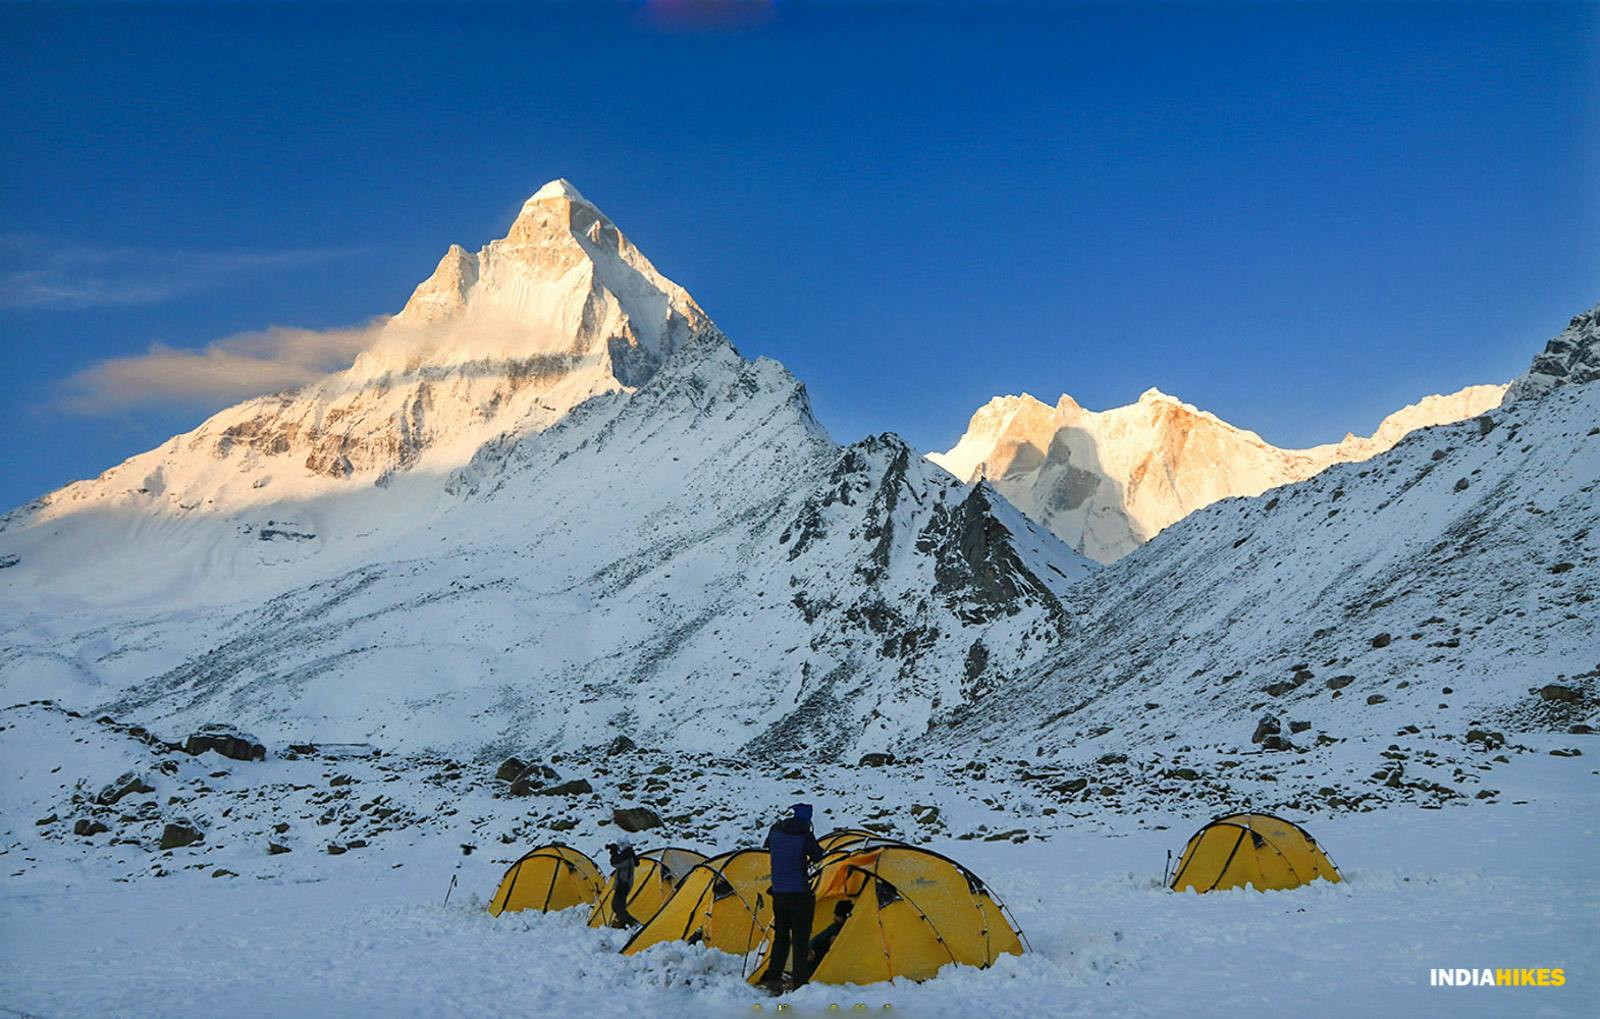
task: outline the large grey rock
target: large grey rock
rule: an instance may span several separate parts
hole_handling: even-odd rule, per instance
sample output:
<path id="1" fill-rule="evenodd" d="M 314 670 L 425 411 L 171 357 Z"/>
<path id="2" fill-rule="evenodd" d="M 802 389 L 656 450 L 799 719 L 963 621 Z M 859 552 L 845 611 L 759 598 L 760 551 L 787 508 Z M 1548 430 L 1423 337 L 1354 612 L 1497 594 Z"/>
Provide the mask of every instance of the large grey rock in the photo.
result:
<path id="1" fill-rule="evenodd" d="M 509 782 L 513 781 L 529 766 L 525 762 L 513 756 L 501 763 L 494 776 L 495 780 Z"/>
<path id="2" fill-rule="evenodd" d="M 546 764 L 536 762 L 526 767 L 512 782 L 509 791 L 512 796 L 525 796 L 533 794 L 553 783 L 559 783 L 561 776 L 553 768 Z"/>
<path id="3" fill-rule="evenodd" d="M 202 832 L 191 824 L 186 823 L 168 823 L 164 828 L 159 845 L 160 850 L 167 850 L 189 846 L 202 841 L 204 837 Z"/>
<path id="4" fill-rule="evenodd" d="M 618 808 L 613 811 L 613 821 L 626 832 L 637 832 L 661 826 L 663 822 L 659 816 L 651 809 L 644 807 L 635 807 L 631 808 Z"/>
<path id="5" fill-rule="evenodd" d="M 593 790 L 589 782 L 585 779 L 576 779 L 554 786 L 547 787 L 537 790 L 537 795 L 560 796 L 571 796 L 591 793 Z"/>
<path id="6" fill-rule="evenodd" d="M 183 748 L 186 753 L 197 756 L 210 750 L 230 759 L 242 761 L 264 760 L 266 752 L 264 744 L 251 734 L 226 725 L 213 723 L 203 726 L 187 738 Z"/>
<path id="7" fill-rule="evenodd" d="M 1269 736 L 1276 735 L 1281 732 L 1281 723 L 1276 716 L 1269 714 L 1262 716 L 1259 720 L 1251 739 L 1253 744 L 1260 744 Z"/>
<path id="8" fill-rule="evenodd" d="M 142 775 L 135 771 L 129 771 L 124 773 L 105 787 L 96 795 L 95 802 L 104 805 L 113 805 L 130 795 L 154 792 L 154 788 L 146 782 Z"/>

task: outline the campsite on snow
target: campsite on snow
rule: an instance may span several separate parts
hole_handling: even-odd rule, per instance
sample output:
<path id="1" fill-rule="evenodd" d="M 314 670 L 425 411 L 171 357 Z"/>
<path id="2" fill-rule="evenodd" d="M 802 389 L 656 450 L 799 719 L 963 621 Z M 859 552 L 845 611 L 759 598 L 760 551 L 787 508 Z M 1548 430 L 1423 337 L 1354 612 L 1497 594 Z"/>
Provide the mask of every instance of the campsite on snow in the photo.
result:
<path id="1" fill-rule="evenodd" d="M 230 407 L 188 434 L 4 517 L 3 750 L 8 951 L 0 972 L 6 1007 L 41 1014 L 189 1009 L 244 993 L 263 1010 L 477 1011 L 625 1013 L 751 1007 L 775 992 L 798 1008 L 873 1003 L 916 1015 L 1182 1009 L 1200 965 L 1219 1004 L 1247 1006 L 1263 966 L 1293 971 L 1303 1001 L 1429 1008 L 1427 973 L 1484 956 L 1583 973 L 1595 943 L 1597 890 L 1580 865 L 1594 834 L 1595 612 L 1600 456 L 1600 308 L 1579 315 L 1486 410 L 1412 431 L 1373 453 L 1189 513 L 1151 542 L 1102 567 L 1011 506 L 985 479 L 967 485 L 889 434 L 835 446 L 782 365 L 748 360 L 571 185 L 558 180 L 529 198 L 507 236 L 472 254 L 456 246 L 350 368 L 307 388 Z M 767 830 L 798 802 L 816 804 L 821 850 L 801 862 L 816 908 L 796 929 L 825 937 L 772 968 L 776 897 Z M 623 899 L 602 848 L 626 832 L 638 841 Z M 1328 945 L 1353 943 L 1360 971 L 1327 965 Z M 147 933 L 171 925 L 191 935 L 152 954 Z M 619 904 L 640 927 L 613 927 Z"/>
<path id="2" fill-rule="evenodd" d="M 69 4 L 0 2 L 0 807 L 0 1019 L 183 1016 L 687 1018 L 866 1015 L 937 1019 L 1600 1016 L 1600 45 L 1600 4 L 676 1 L 496 3 Z"/>

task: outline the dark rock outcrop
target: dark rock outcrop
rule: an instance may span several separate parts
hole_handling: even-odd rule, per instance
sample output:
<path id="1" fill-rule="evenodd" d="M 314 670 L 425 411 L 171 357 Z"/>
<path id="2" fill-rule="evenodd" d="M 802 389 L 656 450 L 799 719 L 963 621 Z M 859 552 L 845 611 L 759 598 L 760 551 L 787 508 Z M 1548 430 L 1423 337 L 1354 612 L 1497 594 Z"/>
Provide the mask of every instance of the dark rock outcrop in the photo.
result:
<path id="1" fill-rule="evenodd" d="M 652 810 L 646 807 L 634 807 L 630 808 L 618 808 L 613 811 L 613 820 L 616 825 L 627 832 L 637 832 L 661 826 L 663 822 L 659 816 Z"/>

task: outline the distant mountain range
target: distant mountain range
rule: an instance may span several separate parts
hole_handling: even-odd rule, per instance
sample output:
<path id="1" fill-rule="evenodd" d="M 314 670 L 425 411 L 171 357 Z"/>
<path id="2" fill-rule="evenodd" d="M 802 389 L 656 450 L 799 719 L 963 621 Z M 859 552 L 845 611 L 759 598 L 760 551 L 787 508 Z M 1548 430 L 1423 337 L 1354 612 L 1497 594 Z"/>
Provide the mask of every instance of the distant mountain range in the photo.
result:
<path id="1" fill-rule="evenodd" d="M 658 272 L 603 213 L 562 180 L 532 195 L 506 235 L 473 254 L 454 246 L 351 368 L 297 391 L 246 401 L 89 481 L 75 483 L 0 518 L 0 687 L 11 701 L 47 697 L 172 730 L 214 720 L 246 724 L 267 740 L 302 738 L 472 752 L 606 746 L 611 740 L 773 758 L 798 753 L 841 759 L 882 749 L 1041 751 L 1067 740 L 1202 738 L 1250 727 L 1264 704 L 1330 705 L 1329 726 L 1377 730 L 1446 701 L 1484 714 L 1517 709 L 1530 685 L 1595 668 L 1600 397 L 1597 310 L 1579 316 L 1518 381 L 1425 400 L 1389 418 L 1374 436 L 1310 450 L 1281 450 L 1159 392 L 1103 414 L 1013 397 L 991 402 L 938 467 L 891 433 L 839 446 L 814 418 L 804 386 L 775 361 L 744 359 L 689 295 Z"/>
<path id="2" fill-rule="evenodd" d="M 988 480 L 1009 500 L 1078 551 L 1102 563 L 1113 562 L 1194 511 L 1225 498 L 1256 495 L 1282 485 L 1304 480 L 1337 463 L 1362 461 L 1388 450 L 1413 430 L 1475 417 L 1500 405 L 1506 385 L 1478 385 L 1444 396 L 1430 395 L 1386 417 L 1371 437 L 1348 435 L 1341 442 L 1304 449 L 1283 449 L 1156 389 L 1146 390 L 1136 403 L 1099 412 L 1086 410 L 1065 394 L 1053 408 L 1029 395 L 997 397 L 977 410 L 956 447 L 929 457 L 965 482 Z"/>

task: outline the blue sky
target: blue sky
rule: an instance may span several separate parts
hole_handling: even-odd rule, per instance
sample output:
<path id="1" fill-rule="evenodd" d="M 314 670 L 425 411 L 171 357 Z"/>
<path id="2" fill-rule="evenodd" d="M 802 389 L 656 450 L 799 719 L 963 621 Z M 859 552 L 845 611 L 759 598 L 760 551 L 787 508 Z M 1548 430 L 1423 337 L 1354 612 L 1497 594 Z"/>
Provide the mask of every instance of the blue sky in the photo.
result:
<path id="1" fill-rule="evenodd" d="M 926 450 L 951 445 L 974 408 L 996 393 L 1071 394 L 1087 407 L 1116 406 L 1154 385 L 1287 446 L 1337 439 L 1424 393 L 1512 377 L 1569 316 L 1600 299 L 1600 8 L 1594 5 L 962 6 L 795 4 L 719 18 L 676 19 L 659 4 L 564 6 L 0 7 L 0 342 L 5 358 L 0 506 L 10 506 L 157 444 L 220 405 L 216 392 L 86 393 L 81 372 L 159 344 L 183 350 L 276 325 L 323 330 L 396 310 L 451 241 L 473 248 L 502 233 L 522 200 L 548 178 L 570 177 L 669 275 L 689 288 L 745 354 L 778 357 L 807 382 L 820 415 L 839 440 L 895 429 Z"/>

